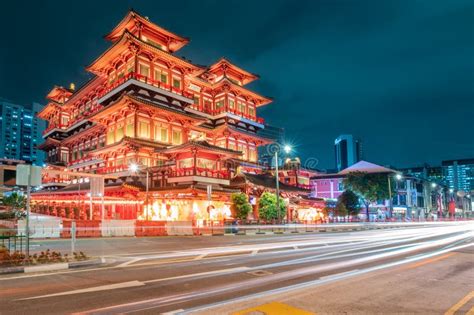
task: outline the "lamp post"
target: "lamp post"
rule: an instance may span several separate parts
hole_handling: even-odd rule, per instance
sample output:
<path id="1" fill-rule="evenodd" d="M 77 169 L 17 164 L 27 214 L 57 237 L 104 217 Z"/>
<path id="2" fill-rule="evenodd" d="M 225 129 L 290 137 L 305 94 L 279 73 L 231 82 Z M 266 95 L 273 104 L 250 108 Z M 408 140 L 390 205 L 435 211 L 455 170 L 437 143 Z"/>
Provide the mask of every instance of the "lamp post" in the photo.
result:
<path id="1" fill-rule="evenodd" d="M 280 203 L 279 178 L 278 159 L 279 146 L 278 145 L 275 151 L 275 168 L 276 188 L 276 206 L 278 217 L 278 223 L 281 224 L 281 218 Z M 292 148 L 288 145 L 284 145 L 284 150 L 287 154 L 291 152 Z"/>
<path id="2" fill-rule="evenodd" d="M 145 205 L 147 208 L 146 219 L 148 222 L 149 218 L 149 213 L 150 211 L 148 202 L 149 184 L 149 172 L 148 168 L 145 168 L 146 176 L 146 181 L 145 185 L 146 189 L 145 200 Z M 140 170 L 139 164 L 133 163 L 129 165 L 129 170 L 134 173 L 138 173 Z"/>
<path id="3" fill-rule="evenodd" d="M 388 174 L 387 179 L 388 183 L 389 201 L 389 216 L 391 219 L 393 212 L 393 204 L 392 195 L 391 182 L 390 178 L 391 178 L 390 174 Z M 398 173 L 394 175 L 397 180 L 401 180 L 402 179 L 402 175 Z"/>

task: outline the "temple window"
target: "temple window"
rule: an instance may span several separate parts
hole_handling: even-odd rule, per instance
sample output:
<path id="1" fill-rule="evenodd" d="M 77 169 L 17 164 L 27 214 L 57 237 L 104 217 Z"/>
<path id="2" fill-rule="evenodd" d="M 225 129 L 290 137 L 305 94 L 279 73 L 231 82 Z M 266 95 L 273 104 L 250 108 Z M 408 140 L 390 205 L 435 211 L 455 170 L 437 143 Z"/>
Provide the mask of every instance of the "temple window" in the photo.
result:
<path id="1" fill-rule="evenodd" d="M 238 104 L 238 111 L 241 113 L 245 113 L 245 109 L 246 107 L 244 103 L 239 101 Z"/>
<path id="2" fill-rule="evenodd" d="M 237 150 L 242 152 L 243 153 L 242 158 L 242 159 L 247 160 L 247 146 L 244 144 L 238 143 L 238 147 Z"/>
<path id="3" fill-rule="evenodd" d="M 179 161 L 179 168 L 189 168 L 193 167 L 193 159 L 191 158 L 186 158 L 188 159 L 183 159 Z"/>
<path id="4" fill-rule="evenodd" d="M 132 58 L 131 60 L 133 61 L 130 61 L 127 65 L 127 73 L 133 72 L 134 70 L 134 63 Z"/>
<path id="5" fill-rule="evenodd" d="M 214 169 L 216 168 L 216 164 L 215 161 L 210 160 L 206 159 L 198 158 L 197 161 L 197 167 L 200 168 L 210 169 Z"/>
<path id="6" fill-rule="evenodd" d="M 118 124 L 116 132 L 116 141 L 120 141 L 124 136 L 124 125 L 125 124 L 122 123 Z"/>
<path id="7" fill-rule="evenodd" d="M 228 149 L 235 150 L 236 150 L 236 147 L 234 142 L 229 142 L 228 145 Z"/>
<path id="8" fill-rule="evenodd" d="M 128 121 L 127 119 L 126 133 L 125 131 L 126 135 L 126 136 L 130 137 L 134 137 L 134 126 L 133 119 L 129 119 Z"/>
<path id="9" fill-rule="evenodd" d="M 179 78 L 173 77 L 173 87 L 176 88 L 180 89 L 181 87 L 181 80 Z"/>
<path id="10" fill-rule="evenodd" d="M 233 99 L 229 99 L 229 107 L 230 109 L 234 109 L 235 107 L 235 101 Z"/>
<path id="11" fill-rule="evenodd" d="M 142 76 L 149 77 L 150 74 L 150 70 L 149 66 L 141 63 L 139 65 L 139 72 Z"/>
<path id="12" fill-rule="evenodd" d="M 64 162 L 68 162 L 68 153 L 66 152 L 62 152 L 61 155 L 61 161 Z"/>
<path id="13" fill-rule="evenodd" d="M 107 133 L 107 144 L 111 144 L 114 143 L 114 131 L 113 129 L 109 129 L 109 131 Z"/>
<path id="14" fill-rule="evenodd" d="M 154 74 L 154 79 L 155 81 L 159 81 L 166 84 L 168 83 L 168 75 L 165 71 L 161 69 L 156 69 L 155 67 Z"/>
<path id="15" fill-rule="evenodd" d="M 200 99 L 200 97 L 195 95 L 194 94 L 193 100 L 194 98 L 194 103 L 195 105 L 199 105 Z"/>
<path id="16" fill-rule="evenodd" d="M 116 164 L 117 166 L 124 165 L 124 160 L 125 159 L 121 158 L 116 160 Z"/>
<path id="17" fill-rule="evenodd" d="M 250 147 L 249 150 L 249 160 L 253 162 L 256 162 L 257 161 L 257 157 L 256 148 L 252 147 Z"/>
<path id="18" fill-rule="evenodd" d="M 219 99 L 216 103 L 216 110 L 221 110 L 224 106 L 224 101 L 222 98 L 220 101 Z"/>
<path id="19" fill-rule="evenodd" d="M 255 107 L 251 106 L 249 106 L 248 111 L 248 112 L 251 117 L 255 117 Z"/>
<path id="20" fill-rule="evenodd" d="M 176 145 L 178 145 L 182 143 L 182 132 L 179 130 L 173 130 L 172 133 L 172 143 Z"/>
<path id="21" fill-rule="evenodd" d="M 168 142 L 168 128 L 163 124 L 157 124 L 155 127 L 155 140 L 163 142 Z"/>
<path id="22" fill-rule="evenodd" d="M 149 159 L 145 157 L 139 157 L 139 164 L 141 165 L 148 166 L 149 164 Z"/>
<path id="23" fill-rule="evenodd" d="M 146 138 L 150 138 L 150 127 L 148 122 L 144 121 L 139 121 L 139 137 Z"/>
<path id="24" fill-rule="evenodd" d="M 61 124 L 64 126 L 66 126 L 68 123 L 68 117 L 64 117 L 63 115 Z"/>

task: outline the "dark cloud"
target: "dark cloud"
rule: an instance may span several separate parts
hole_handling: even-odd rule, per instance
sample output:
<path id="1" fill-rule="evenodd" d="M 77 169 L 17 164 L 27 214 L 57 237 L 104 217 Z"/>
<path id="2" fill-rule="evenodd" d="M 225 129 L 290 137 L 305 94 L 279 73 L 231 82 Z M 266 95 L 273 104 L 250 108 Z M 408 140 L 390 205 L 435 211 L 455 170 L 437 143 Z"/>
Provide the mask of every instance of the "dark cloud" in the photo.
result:
<path id="1" fill-rule="evenodd" d="M 158 24 L 177 33 L 191 38 L 191 44 L 178 53 L 200 64 L 209 64 L 222 56 L 226 56 L 248 70 L 260 74 L 262 79 L 250 85 L 252 89 L 275 98 L 274 103 L 259 111 L 272 124 L 285 126 L 289 139 L 297 145 L 298 154 L 304 158 L 317 157 L 321 167 L 333 167 L 333 139 L 340 133 L 353 133 L 363 139 L 366 158 L 371 161 L 402 166 L 426 162 L 437 163 L 442 159 L 474 156 L 473 134 L 474 100 L 474 3 L 469 0 L 388 0 L 252 1 L 108 1 L 67 2 L 51 1 L 3 4 L 4 14 L 0 20 L 2 44 L 0 51 L 0 95 L 24 103 L 42 99 L 52 85 L 86 81 L 89 76 L 82 69 L 109 46 L 101 37 L 115 26 L 131 6 Z"/>

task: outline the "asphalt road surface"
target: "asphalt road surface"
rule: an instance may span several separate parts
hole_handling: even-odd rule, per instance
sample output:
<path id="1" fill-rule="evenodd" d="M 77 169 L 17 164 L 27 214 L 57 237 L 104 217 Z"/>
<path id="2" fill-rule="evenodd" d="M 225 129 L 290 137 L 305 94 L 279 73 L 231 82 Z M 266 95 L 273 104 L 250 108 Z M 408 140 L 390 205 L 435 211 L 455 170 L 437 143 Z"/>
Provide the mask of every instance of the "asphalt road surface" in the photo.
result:
<path id="1" fill-rule="evenodd" d="M 169 313 L 198 314 L 285 314 L 339 314 L 343 313 L 374 314 L 414 313 L 425 314 L 466 314 L 474 311 L 474 224 L 457 222 L 383 230 L 330 233 L 244 236 L 143 238 L 106 240 L 88 240 L 88 251 L 104 256 L 109 263 L 103 267 L 37 274 L 7 275 L 0 277 L 0 314 L 122 314 L 126 313 L 145 314 Z M 68 246 L 64 241 L 49 241 L 48 246 Z"/>

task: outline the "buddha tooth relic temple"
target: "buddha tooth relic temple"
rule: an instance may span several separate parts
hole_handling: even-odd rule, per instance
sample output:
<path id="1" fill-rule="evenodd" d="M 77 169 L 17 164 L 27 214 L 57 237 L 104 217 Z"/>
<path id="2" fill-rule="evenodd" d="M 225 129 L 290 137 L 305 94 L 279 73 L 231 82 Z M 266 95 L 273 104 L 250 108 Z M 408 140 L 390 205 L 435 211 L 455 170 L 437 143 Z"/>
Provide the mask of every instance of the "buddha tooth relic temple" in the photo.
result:
<path id="1" fill-rule="evenodd" d="M 230 216 L 230 195 L 248 188 L 244 174 L 262 174 L 262 169 L 258 164 L 257 148 L 272 141 L 256 134 L 264 125 L 263 119 L 257 117 L 257 108 L 269 104 L 272 100 L 247 89 L 246 85 L 259 77 L 222 58 L 209 67 L 198 66 L 174 54 L 190 41 L 163 28 L 131 10 L 120 23 L 104 38 L 110 42 L 110 47 L 85 68 L 94 76 L 80 88 L 55 86 L 47 95 L 48 103 L 37 116 L 49 122 L 44 134 L 44 142 L 38 147 L 46 152 L 48 173 L 43 177 L 43 189 L 34 193 L 32 198 L 34 211 L 73 219 L 220 220 Z M 102 180 L 103 193 L 93 194 L 94 178 Z"/>

